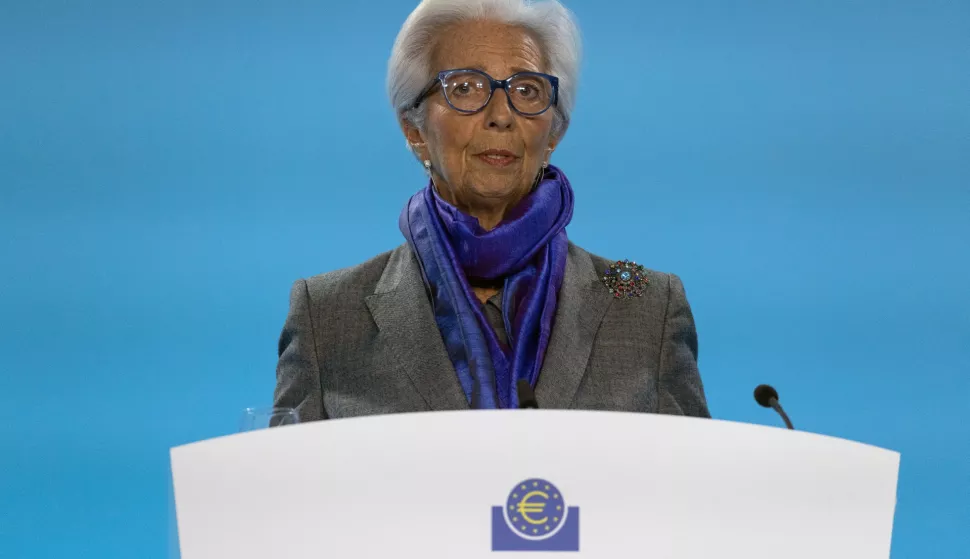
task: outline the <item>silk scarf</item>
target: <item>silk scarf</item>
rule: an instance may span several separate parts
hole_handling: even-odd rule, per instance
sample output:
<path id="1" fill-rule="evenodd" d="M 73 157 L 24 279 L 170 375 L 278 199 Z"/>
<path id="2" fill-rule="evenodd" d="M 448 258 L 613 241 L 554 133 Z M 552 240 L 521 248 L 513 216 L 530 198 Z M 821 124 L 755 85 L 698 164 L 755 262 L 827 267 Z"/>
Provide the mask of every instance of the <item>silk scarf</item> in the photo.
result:
<path id="1" fill-rule="evenodd" d="M 440 197 L 432 183 L 411 197 L 400 216 L 399 226 L 420 264 L 424 281 L 431 297 L 436 323 L 467 399 L 473 409 L 514 408 L 518 406 L 517 382 L 524 378 L 535 388 L 552 329 L 558 294 L 564 277 L 568 243 L 565 229 L 573 214 L 573 192 L 565 175 L 557 167 L 549 166 L 532 192 L 507 213 L 502 222 L 490 231 L 483 230 L 476 218 L 466 214 Z M 503 282 L 502 311 L 508 343 L 500 343 L 470 285 L 478 280 Z"/>

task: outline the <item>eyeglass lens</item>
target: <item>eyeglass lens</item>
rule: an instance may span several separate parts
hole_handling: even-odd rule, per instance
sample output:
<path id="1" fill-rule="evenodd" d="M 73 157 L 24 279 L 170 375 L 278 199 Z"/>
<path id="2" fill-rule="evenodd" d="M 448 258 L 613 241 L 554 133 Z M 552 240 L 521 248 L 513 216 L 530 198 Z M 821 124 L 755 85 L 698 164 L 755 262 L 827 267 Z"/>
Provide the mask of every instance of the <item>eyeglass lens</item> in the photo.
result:
<path id="1" fill-rule="evenodd" d="M 448 102 L 457 109 L 463 111 L 476 111 L 485 106 L 489 99 L 491 88 L 489 78 L 476 72 L 458 72 L 446 76 L 443 85 L 443 92 Z M 553 96 L 553 86 L 547 78 L 535 75 L 526 74 L 513 77 L 507 90 L 511 102 L 515 109 L 522 113 L 531 114 L 539 113 L 547 109 L 551 104 Z"/>

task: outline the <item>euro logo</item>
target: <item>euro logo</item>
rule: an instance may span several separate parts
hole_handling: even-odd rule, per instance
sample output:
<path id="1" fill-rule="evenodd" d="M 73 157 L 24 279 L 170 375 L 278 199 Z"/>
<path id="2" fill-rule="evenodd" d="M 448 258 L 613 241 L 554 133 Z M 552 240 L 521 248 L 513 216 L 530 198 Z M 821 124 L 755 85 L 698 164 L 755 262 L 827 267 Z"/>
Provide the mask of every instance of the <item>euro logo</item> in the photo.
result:
<path id="1" fill-rule="evenodd" d="M 539 502 L 532 503 L 528 500 L 535 495 L 544 498 L 548 498 L 548 494 L 538 491 L 534 491 L 525 495 L 522 500 L 517 504 L 516 509 L 519 515 L 523 517 L 523 520 L 531 524 L 541 524 L 547 521 L 548 517 L 538 520 L 534 520 L 528 516 L 531 513 L 541 514 L 545 507 L 545 503 Z"/>
<path id="2" fill-rule="evenodd" d="M 493 507 L 492 516 L 492 551 L 579 551 L 579 507 L 567 506 L 563 495 L 555 485 L 545 479 L 533 478 L 525 480 L 514 486 L 509 493 L 504 507 Z"/>

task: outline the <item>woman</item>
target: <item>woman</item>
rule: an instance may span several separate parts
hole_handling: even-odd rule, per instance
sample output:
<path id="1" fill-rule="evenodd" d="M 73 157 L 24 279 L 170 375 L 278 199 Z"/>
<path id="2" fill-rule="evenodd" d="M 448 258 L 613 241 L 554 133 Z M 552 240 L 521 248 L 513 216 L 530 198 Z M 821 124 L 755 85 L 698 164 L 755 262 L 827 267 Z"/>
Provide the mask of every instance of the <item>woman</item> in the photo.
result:
<path id="1" fill-rule="evenodd" d="M 565 229 L 572 215 L 573 194 L 564 172 L 549 163 L 567 128 L 575 94 L 579 56 L 579 33 L 568 11 L 554 0 L 531 4 L 523 0 L 424 0 L 400 30 L 389 64 L 388 89 L 407 143 L 430 177 L 429 184 L 406 203 L 399 224 L 406 243 L 357 266 L 295 282 L 280 342 L 275 405 L 298 408 L 302 421 L 383 413 L 519 407 L 519 381 L 528 382 L 540 407 L 652 412 L 710 417 L 696 363 L 697 340 L 692 316 L 680 278 L 631 263 L 605 260 L 568 242 Z"/>

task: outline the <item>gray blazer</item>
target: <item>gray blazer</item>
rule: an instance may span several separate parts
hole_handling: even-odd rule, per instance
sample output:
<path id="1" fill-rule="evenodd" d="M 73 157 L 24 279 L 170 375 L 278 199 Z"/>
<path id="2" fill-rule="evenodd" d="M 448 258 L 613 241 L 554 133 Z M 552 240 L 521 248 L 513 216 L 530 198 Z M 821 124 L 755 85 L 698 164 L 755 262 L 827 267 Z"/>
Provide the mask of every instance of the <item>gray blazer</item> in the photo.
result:
<path id="1" fill-rule="evenodd" d="M 296 281 L 291 291 L 289 312 L 279 341 L 275 406 L 297 408 L 302 421 L 389 413 L 470 409 L 443 343 L 416 259 L 407 244 L 356 266 Z M 540 408 L 610 410 L 710 417 L 697 365 L 697 338 L 693 318 L 679 277 L 648 270 L 648 285 L 642 297 L 614 299 L 602 281 L 602 273 L 612 263 L 570 244 L 553 330 L 535 391 Z"/>

